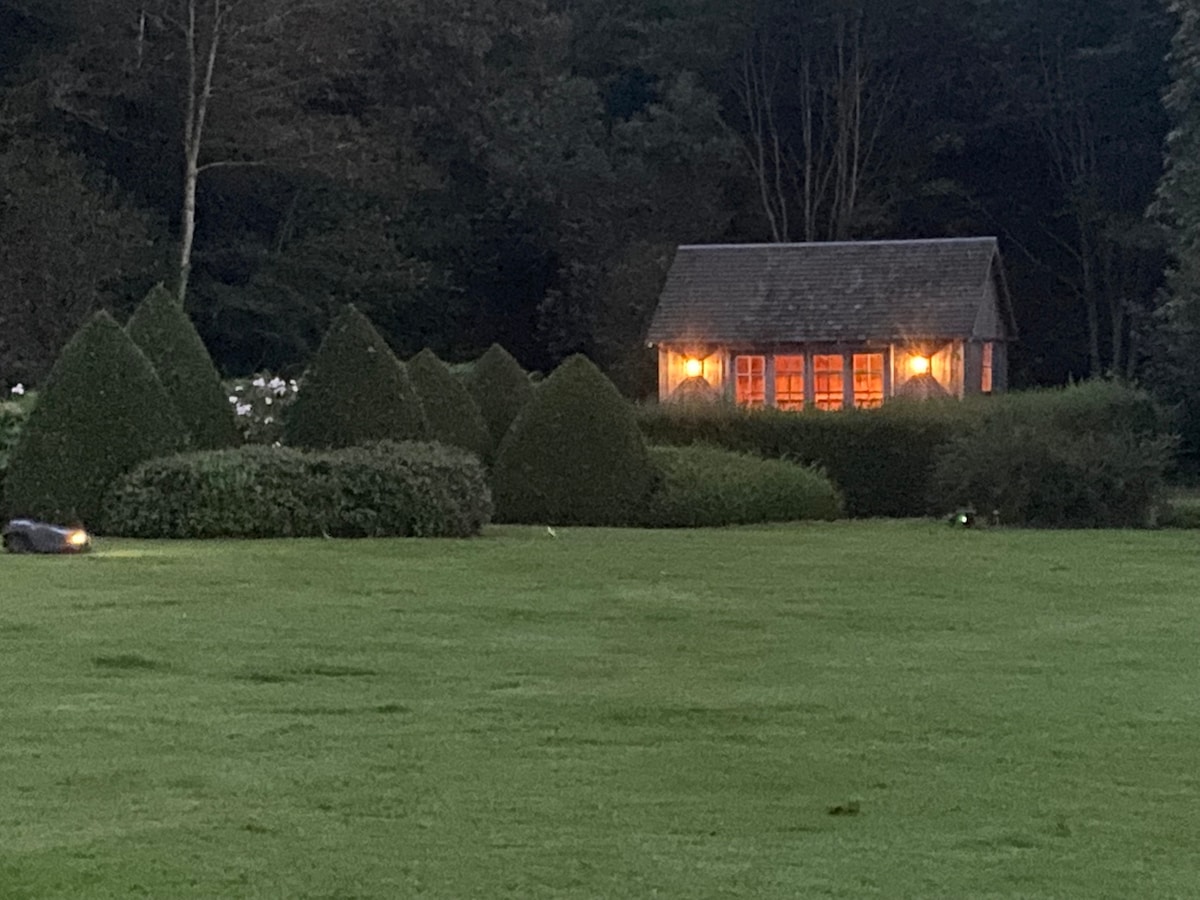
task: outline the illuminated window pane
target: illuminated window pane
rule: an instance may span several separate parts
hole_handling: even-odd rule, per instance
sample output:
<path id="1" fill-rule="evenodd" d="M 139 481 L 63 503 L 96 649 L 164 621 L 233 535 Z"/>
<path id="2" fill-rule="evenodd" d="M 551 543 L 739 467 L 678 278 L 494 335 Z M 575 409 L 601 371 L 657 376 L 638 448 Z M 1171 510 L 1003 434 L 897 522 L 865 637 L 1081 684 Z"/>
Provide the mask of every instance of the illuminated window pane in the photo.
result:
<path id="1" fill-rule="evenodd" d="M 749 406 L 761 406 L 765 404 L 765 356 L 737 356 L 735 362 L 735 376 L 736 398 L 737 403 Z"/>
<path id="2" fill-rule="evenodd" d="M 837 410 L 842 408 L 844 397 L 843 369 L 844 361 L 842 355 L 815 355 L 813 359 L 814 393 L 814 401 L 816 408 L 824 410 Z"/>
<path id="3" fill-rule="evenodd" d="M 802 410 L 804 403 L 804 357 L 800 355 L 775 356 L 775 401 L 778 408 L 788 410 Z"/>
<path id="4" fill-rule="evenodd" d="M 985 393 L 991 393 L 993 389 L 993 343 L 987 342 L 982 345 L 982 363 L 981 390 Z"/>
<path id="5" fill-rule="evenodd" d="M 883 401 L 883 354 L 879 353 L 853 354 L 854 403 L 857 408 L 872 408 L 881 406 Z"/>

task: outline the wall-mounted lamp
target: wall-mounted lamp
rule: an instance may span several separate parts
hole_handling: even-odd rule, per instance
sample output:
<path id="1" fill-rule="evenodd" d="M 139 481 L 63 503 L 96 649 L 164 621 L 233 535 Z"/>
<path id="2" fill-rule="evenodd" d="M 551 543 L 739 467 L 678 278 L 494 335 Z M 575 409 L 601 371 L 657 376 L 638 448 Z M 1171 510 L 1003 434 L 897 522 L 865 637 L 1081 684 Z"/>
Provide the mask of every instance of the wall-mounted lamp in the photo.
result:
<path id="1" fill-rule="evenodd" d="M 703 364 L 701 360 L 694 358 L 687 358 L 684 363 L 684 367 L 685 375 L 689 378 L 699 377 L 703 371 Z"/>
<path id="2" fill-rule="evenodd" d="M 909 358 L 908 365 L 911 375 L 923 375 L 929 373 L 931 366 L 931 361 L 929 357 L 923 356 L 913 356 Z"/>

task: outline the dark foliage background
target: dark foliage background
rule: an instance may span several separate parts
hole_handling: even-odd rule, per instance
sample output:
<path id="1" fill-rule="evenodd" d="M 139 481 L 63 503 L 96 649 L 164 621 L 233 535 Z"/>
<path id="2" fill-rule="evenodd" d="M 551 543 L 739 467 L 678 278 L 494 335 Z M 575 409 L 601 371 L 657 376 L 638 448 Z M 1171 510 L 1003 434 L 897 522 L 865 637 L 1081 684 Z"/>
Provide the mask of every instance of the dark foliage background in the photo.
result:
<path id="1" fill-rule="evenodd" d="M 526 369 L 547 371 L 573 352 L 586 352 L 628 394 L 653 390 L 653 367 L 641 337 L 677 243 L 995 234 L 1002 240 L 1023 337 L 1014 357 L 1014 385 L 1047 384 L 1104 373 L 1139 377 L 1163 356 L 1169 233 L 1145 216 L 1161 174 L 1169 114 L 1160 101 L 1172 76 L 1167 54 L 1177 31 L 1177 70 L 1186 75 L 1188 2 L 1143 0 L 507 0 L 289 2 L 166 0 L 0 1 L 0 334 L 32 337 L 0 341 L 0 383 L 39 379 L 75 325 L 98 306 L 124 313 L 157 279 L 173 285 L 187 271 L 186 307 L 226 376 L 268 368 L 292 375 L 309 359 L 336 310 L 353 301 L 403 358 L 427 346 L 452 363 L 500 342 Z M 196 120 L 197 85 L 188 81 L 189 46 L 202 76 L 213 34 L 220 36 L 205 120 Z M 194 246 L 181 255 L 189 230 L 188 185 L 194 187 Z"/>

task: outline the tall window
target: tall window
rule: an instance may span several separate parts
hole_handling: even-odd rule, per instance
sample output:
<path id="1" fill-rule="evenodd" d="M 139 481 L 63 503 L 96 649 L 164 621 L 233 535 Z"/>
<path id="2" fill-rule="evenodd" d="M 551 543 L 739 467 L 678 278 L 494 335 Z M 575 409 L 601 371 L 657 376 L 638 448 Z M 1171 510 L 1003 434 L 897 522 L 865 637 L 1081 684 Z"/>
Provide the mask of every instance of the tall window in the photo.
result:
<path id="1" fill-rule="evenodd" d="M 985 342 L 982 347 L 981 389 L 983 393 L 991 393 L 993 390 L 993 360 L 994 346 L 992 342 Z"/>
<path id="2" fill-rule="evenodd" d="M 735 374 L 736 400 L 738 404 L 750 406 L 761 406 L 765 404 L 765 356 L 737 356 L 735 362 Z"/>
<path id="3" fill-rule="evenodd" d="M 868 353 L 866 354 L 853 354 L 853 382 L 855 407 L 872 408 L 881 406 L 883 401 L 883 353 Z"/>
<path id="4" fill-rule="evenodd" d="M 842 408 L 844 399 L 843 370 L 844 361 L 842 355 L 813 355 L 814 403 L 819 410 L 837 410 Z"/>
<path id="5" fill-rule="evenodd" d="M 802 410 L 804 405 L 804 355 L 779 355 L 774 357 L 775 371 L 775 403 L 778 408 L 788 410 Z"/>

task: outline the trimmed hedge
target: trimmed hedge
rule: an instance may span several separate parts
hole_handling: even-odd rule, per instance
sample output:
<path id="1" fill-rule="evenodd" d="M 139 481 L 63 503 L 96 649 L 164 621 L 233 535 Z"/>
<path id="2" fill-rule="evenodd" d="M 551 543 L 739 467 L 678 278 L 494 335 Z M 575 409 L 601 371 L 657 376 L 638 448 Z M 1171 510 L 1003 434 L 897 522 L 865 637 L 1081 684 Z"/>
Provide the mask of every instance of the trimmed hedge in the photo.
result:
<path id="1" fill-rule="evenodd" d="M 285 444 L 312 449 L 340 448 L 377 440 L 425 440 L 429 434 L 427 421 L 405 368 L 367 318 L 350 305 L 333 321 L 305 375 L 298 395 L 288 410 L 284 428 Z"/>
<path id="2" fill-rule="evenodd" d="M 230 450 L 187 453 L 148 462 L 118 481 L 109 495 L 104 533 L 141 538 L 255 538 L 312 536 L 351 537 L 404 536 L 466 537 L 477 534 L 490 519 L 491 500 L 482 463 L 467 451 L 437 444 L 380 442 L 332 451 L 307 452 L 285 447 L 247 446 Z"/>
<path id="3" fill-rule="evenodd" d="M 153 365 L 190 437 L 190 446 L 195 449 L 214 449 L 237 446 L 241 441 L 232 409 L 209 354 L 186 311 L 161 284 L 153 288 L 139 305 L 126 326 L 126 330 Z"/>
<path id="4" fill-rule="evenodd" d="M 94 315 L 66 345 L 43 386 L 11 457 L 4 483 L 3 509 L 8 516 L 26 516 L 65 523 L 81 522 L 93 528 L 102 519 L 103 497 L 112 481 L 145 460 L 173 453 L 186 446 L 187 433 L 149 360 L 106 311 Z"/>
<path id="5" fill-rule="evenodd" d="M 431 439 L 444 444 L 461 447 L 476 454 L 482 459 L 489 459 L 494 448 L 490 431 L 472 395 L 451 373 L 450 369 L 429 348 L 420 352 L 406 364 L 413 385 L 419 397 L 429 425 Z"/>
<path id="6" fill-rule="evenodd" d="M 750 409 L 724 404 L 666 404 L 642 407 L 638 415 L 639 425 L 650 443 L 665 445 L 707 444 L 767 458 L 783 459 L 823 468 L 842 494 L 847 515 L 899 517 L 924 515 L 928 510 L 929 486 L 938 448 L 950 439 L 962 414 L 961 405 L 955 401 L 893 402 L 877 410 L 847 410 L 834 413 L 811 411 L 796 413 L 770 409 Z"/>
<path id="7" fill-rule="evenodd" d="M 498 448 L 516 417 L 533 398 L 534 388 L 527 373 L 511 355 L 498 344 L 493 344 L 474 364 L 464 377 L 466 386 L 475 400 L 492 436 L 493 445 Z"/>
<path id="8" fill-rule="evenodd" d="M 1075 432 L 1062 425 L 1050 427 L 1008 414 L 989 417 L 984 424 L 950 440 L 940 451 L 931 484 L 931 498 L 938 509 L 971 508 L 1002 523 L 1039 527 L 1145 527 L 1154 525 L 1165 487 L 1165 472 L 1177 445 L 1174 438 L 1117 426 L 1110 430 L 1085 429 Z"/>
<path id="9" fill-rule="evenodd" d="M 500 446 L 492 473 L 497 521 L 549 524 L 626 525 L 636 521 L 654 485 L 654 472 L 631 406 L 596 366 L 578 354 L 565 361 L 536 391 L 533 398 L 517 417 Z"/>
<path id="10" fill-rule="evenodd" d="M 648 527 L 713 527 L 740 524 L 835 519 L 841 514 L 841 500 L 829 479 L 816 469 L 781 460 L 772 460 L 713 447 L 695 445 L 687 447 L 650 447 L 651 458 L 659 472 L 659 483 L 645 510 L 641 523 Z"/>
<path id="11" fill-rule="evenodd" d="M 962 491 L 948 489 L 950 475 L 942 475 L 935 489 L 935 472 L 945 453 L 962 454 L 964 445 L 956 442 L 977 434 L 982 442 L 994 440 L 998 433 L 1021 424 L 1045 436 L 1046 441 L 1069 444 L 1086 435 L 1118 435 L 1144 447 L 1160 476 L 1166 466 L 1167 418 L 1147 393 L 1117 383 L 1096 381 L 1063 388 L 1018 392 L 964 400 L 892 401 L 879 409 L 792 413 L 769 409 L 746 409 L 727 405 L 650 405 L 639 410 L 639 425 L 651 443 L 681 445 L 705 443 L 769 458 L 781 458 L 818 466 L 826 471 L 844 498 L 848 515 L 902 517 L 944 513 L 961 503 Z M 1133 456 L 1116 453 L 1129 464 L 1128 477 L 1134 480 L 1149 477 Z M 1079 467 L 1068 467 L 1071 478 L 1087 478 Z M 1024 518 L 1008 518 L 1009 524 L 1023 524 Z"/>

